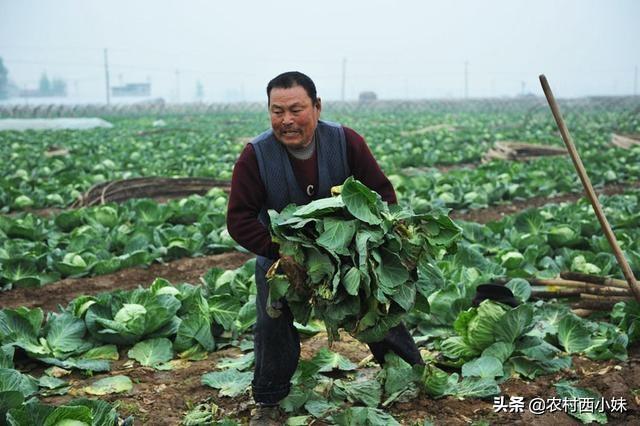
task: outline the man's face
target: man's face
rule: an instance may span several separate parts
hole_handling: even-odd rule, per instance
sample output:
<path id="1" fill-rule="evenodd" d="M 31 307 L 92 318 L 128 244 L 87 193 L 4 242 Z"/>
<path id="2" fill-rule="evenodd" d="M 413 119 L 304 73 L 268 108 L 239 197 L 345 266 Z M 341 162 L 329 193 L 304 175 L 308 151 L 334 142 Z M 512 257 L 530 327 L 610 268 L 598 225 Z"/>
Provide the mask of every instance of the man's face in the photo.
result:
<path id="1" fill-rule="evenodd" d="M 270 93 L 270 98 L 269 109 L 272 128 L 277 139 L 286 146 L 292 149 L 303 149 L 311 143 L 317 124 L 322 106 L 319 97 L 315 105 L 303 87 L 298 85 L 289 88 L 273 88 Z"/>

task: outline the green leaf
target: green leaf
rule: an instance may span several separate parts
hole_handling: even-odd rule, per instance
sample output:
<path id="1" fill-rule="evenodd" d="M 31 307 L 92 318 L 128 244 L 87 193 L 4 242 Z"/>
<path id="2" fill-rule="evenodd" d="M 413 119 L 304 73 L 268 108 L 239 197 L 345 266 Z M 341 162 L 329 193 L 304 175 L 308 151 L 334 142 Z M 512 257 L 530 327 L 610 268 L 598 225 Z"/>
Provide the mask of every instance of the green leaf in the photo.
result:
<path id="1" fill-rule="evenodd" d="M 311 361 L 319 367 L 319 372 L 329 372 L 335 370 L 348 371 L 355 370 L 358 366 L 347 358 L 324 347 L 318 351 Z"/>
<path id="2" fill-rule="evenodd" d="M 379 318 L 375 325 L 357 333 L 355 336 L 360 341 L 365 343 L 381 341 L 390 329 L 398 325 L 402 320 L 402 314 L 389 314 L 386 316 Z"/>
<path id="3" fill-rule="evenodd" d="M 483 398 L 500 394 L 500 389 L 495 380 L 491 378 L 467 377 L 464 378 L 447 392 L 449 394 L 461 398 Z"/>
<path id="4" fill-rule="evenodd" d="M 378 381 L 374 380 L 348 382 L 343 380 L 336 380 L 331 392 L 340 398 L 347 399 L 351 402 L 361 402 L 370 407 L 376 407 L 380 404 L 382 393 L 381 385 Z"/>
<path id="5" fill-rule="evenodd" d="M 117 347 L 114 345 L 104 345 L 99 347 L 93 348 L 81 355 L 81 359 L 86 360 L 110 360 L 115 361 L 119 359 L 119 355 Z"/>
<path id="6" fill-rule="evenodd" d="M 306 265 L 307 273 L 312 283 L 319 283 L 324 280 L 332 277 L 335 271 L 335 267 L 329 256 L 321 253 L 316 249 L 311 249 L 308 253 L 308 257 Z"/>
<path id="7" fill-rule="evenodd" d="M 15 348 L 12 346 L 0 346 L 0 369 L 14 369 L 13 357 L 14 359 Z"/>
<path id="8" fill-rule="evenodd" d="M 207 316 L 202 315 L 197 312 L 194 312 L 183 317 L 177 332 L 174 343 L 174 347 L 177 352 L 183 352 L 191 349 L 209 352 L 215 350 L 215 344 L 211 329 L 211 324 Z"/>
<path id="9" fill-rule="evenodd" d="M 559 357 L 547 360 L 541 361 L 520 356 L 513 356 L 505 363 L 505 367 L 510 365 L 516 373 L 529 379 L 533 379 L 536 377 L 541 375 L 554 373 L 571 367 L 571 359 L 569 356 L 563 357 Z"/>
<path id="10" fill-rule="evenodd" d="M 392 353 L 387 353 L 385 357 L 385 362 L 383 367 L 384 387 L 384 394 L 390 398 L 403 392 L 415 387 L 414 381 L 416 378 L 413 372 L 413 367 L 398 356 Z M 383 405 L 386 405 L 391 401 L 387 400 Z"/>
<path id="11" fill-rule="evenodd" d="M 341 195 L 343 202 L 347 209 L 355 218 L 372 225 L 378 225 L 383 221 L 380 217 L 379 207 L 381 200 L 379 195 L 351 177 L 343 183 Z"/>
<path id="12" fill-rule="evenodd" d="M 441 345 L 441 350 L 444 356 L 454 359 L 470 359 L 476 357 L 480 352 L 475 348 L 466 343 L 461 336 L 456 336 L 445 339 Z"/>
<path id="13" fill-rule="evenodd" d="M 219 394 L 222 396 L 236 397 L 247 392 L 253 379 L 253 372 L 240 372 L 234 369 L 228 369 L 220 372 L 212 372 L 204 374 L 201 379 L 201 383 L 203 384 L 219 390 Z"/>
<path id="14" fill-rule="evenodd" d="M 25 398 L 22 392 L 16 390 L 12 391 L 4 390 L 6 391 L 0 391 L 0 420 L 2 420 L 2 424 L 5 424 L 4 421 L 7 411 L 13 408 L 18 407 L 22 405 Z"/>
<path id="15" fill-rule="evenodd" d="M 61 379 L 45 375 L 38 380 L 38 386 L 49 389 L 54 389 L 62 387 L 68 385 L 68 382 Z"/>
<path id="16" fill-rule="evenodd" d="M 341 197 L 330 197 L 317 200 L 296 209 L 293 214 L 298 217 L 320 217 L 325 214 L 340 210 L 346 206 Z"/>
<path id="17" fill-rule="evenodd" d="M 563 381 L 554 384 L 559 397 L 565 400 L 580 400 L 582 399 L 594 401 L 600 401 L 602 397 L 599 393 L 591 390 L 573 386 L 573 382 Z M 606 424 L 608 421 L 606 414 L 595 409 L 591 411 L 582 411 L 579 403 L 573 407 L 569 406 L 567 413 L 584 423 L 590 423 L 594 422 L 602 424 Z"/>
<path id="18" fill-rule="evenodd" d="M 144 366 L 150 366 L 152 367 L 172 359 L 173 357 L 173 353 L 172 344 L 170 340 L 166 338 L 154 338 L 137 343 L 135 346 L 128 351 L 129 358 L 134 359 Z"/>
<path id="19" fill-rule="evenodd" d="M 544 338 L 548 335 L 556 335 L 558 331 L 558 326 L 560 322 L 565 316 L 570 315 L 570 310 L 566 305 L 560 304 L 545 303 L 540 307 L 535 310 L 535 315 L 534 319 L 535 325 L 533 329 L 527 334 L 529 335 Z"/>
<path id="20" fill-rule="evenodd" d="M 417 365 L 413 367 L 414 372 L 420 377 L 419 381 L 422 387 L 427 394 L 434 397 L 439 397 L 445 395 L 452 384 L 449 374 L 433 365 Z M 457 382 L 457 377 L 455 377 L 453 383 Z"/>
<path id="21" fill-rule="evenodd" d="M 482 356 L 466 363 L 462 367 L 462 377 L 469 377 L 492 378 L 499 376 L 503 376 L 504 372 L 502 367 L 502 363 L 498 358 L 491 356 Z"/>
<path id="22" fill-rule="evenodd" d="M 511 356 L 515 349 L 514 344 L 501 341 L 500 342 L 496 342 L 484 349 L 481 355 L 482 357 L 489 356 L 497 358 L 502 364 Z"/>
<path id="23" fill-rule="evenodd" d="M 231 329 L 240 309 L 240 306 L 237 298 L 230 295 L 215 295 L 208 299 L 209 310 L 215 322 L 223 326 L 225 330 L 231 330 Z"/>
<path id="24" fill-rule="evenodd" d="M 46 339 L 48 346 L 52 350 L 52 355 L 58 358 L 65 358 L 73 354 L 84 352 L 90 348 L 92 344 L 84 339 L 86 332 L 85 322 L 81 319 L 74 316 L 70 313 L 66 312 L 61 314 L 51 314 L 45 327 Z"/>
<path id="25" fill-rule="evenodd" d="M 376 268 L 376 272 L 379 280 L 379 284 L 385 293 L 390 294 L 394 294 L 396 287 L 403 285 L 409 278 L 409 274 L 406 268 L 402 264 L 399 256 L 387 250 L 381 250 L 380 255 L 380 262 Z"/>
<path id="26" fill-rule="evenodd" d="M 37 381 L 30 376 L 23 374 L 16 370 L 12 369 L 0 368 L 0 392 L 15 391 L 20 392 L 25 398 L 38 391 Z"/>
<path id="27" fill-rule="evenodd" d="M 296 416 L 294 417 L 290 417 L 287 419 L 286 426 L 304 426 L 308 425 L 312 417 L 308 416 Z"/>
<path id="28" fill-rule="evenodd" d="M 527 304 L 523 304 L 506 312 L 497 322 L 495 332 L 496 340 L 511 343 L 515 342 L 517 338 L 530 330 L 533 326 L 533 307 Z"/>
<path id="29" fill-rule="evenodd" d="M 349 255 L 349 247 L 356 231 L 356 220 L 344 220 L 329 218 L 323 220 L 324 230 L 316 240 L 317 244 L 332 252 L 344 255 Z"/>
<path id="30" fill-rule="evenodd" d="M 219 360 L 217 364 L 217 368 L 222 369 L 226 369 L 231 368 L 239 371 L 243 371 L 248 369 L 254 364 L 255 360 L 255 352 L 249 352 L 239 357 L 231 358 L 223 358 Z"/>
<path id="31" fill-rule="evenodd" d="M 471 346 L 480 351 L 492 344 L 496 340 L 497 334 L 498 323 L 500 319 L 504 315 L 505 311 L 500 305 L 489 300 L 484 300 L 479 306 L 474 317 L 468 322 L 465 339 Z"/>
<path id="32" fill-rule="evenodd" d="M 103 425 L 111 425 L 116 423 L 118 419 L 115 407 L 107 402 L 97 399 L 93 400 L 91 399 L 81 398 L 79 399 L 75 399 L 64 404 L 70 406 L 83 406 L 88 408 L 91 410 L 92 420 L 91 424 L 96 426 Z"/>
<path id="33" fill-rule="evenodd" d="M 133 389 L 133 385 L 131 380 L 129 377 L 121 375 L 116 375 L 97 380 L 91 385 L 82 389 L 86 392 L 91 395 L 101 396 L 110 394 L 127 392 Z"/>
<path id="34" fill-rule="evenodd" d="M 360 270 L 352 266 L 344 276 L 342 280 L 343 285 L 349 295 L 356 296 L 358 293 L 360 286 L 361 279 L 361 275 Z"/>
<path id="35" fill-rule="evenodd" d="M 352 407 L 332 416 L 333 421 L 340 426 L 400 426 L 400 424 L 389 414 L 377 408 L 365 407 Z"/>
<path id="36" fill-rule="evenodd" d="M 70 357 L 64 360 L 60 360 L 55 358 L 38 358 L 39 361 L 60 367 L 66 369 L 76 368 L 82 370 L 88 370 L 94 372 L 104 372 L 110 370 L 109 362 L 105 360 L 97 360 L 78 358 Z"/>
<path id="37" fill-rule="evenodd" d="M 530 298 L 531 294 L 531 286 L 528 281 L 520 278 L 516 278 L 509 281 L 505 286 L 510 289 L 516 298 L 519 302 L 524 303 Z"/>
<path id="38" fill-rule="evenodd" d="M 568 353 L 578 353 L 583 351 L 592 345 L 591 336 L 592 332 L 586 321 L 574 315 L 568 315 L 561 320 L 558 326 L 558 340 Z"/>
<path id="39" fill-rule="evenodd" d="M 46 418 L 43 426 L 88 426 L 92 425 L 92 414 L 90 408 L 82 406 L 61 406 L 54 409 L 54 411 L 50 414 Z"/>

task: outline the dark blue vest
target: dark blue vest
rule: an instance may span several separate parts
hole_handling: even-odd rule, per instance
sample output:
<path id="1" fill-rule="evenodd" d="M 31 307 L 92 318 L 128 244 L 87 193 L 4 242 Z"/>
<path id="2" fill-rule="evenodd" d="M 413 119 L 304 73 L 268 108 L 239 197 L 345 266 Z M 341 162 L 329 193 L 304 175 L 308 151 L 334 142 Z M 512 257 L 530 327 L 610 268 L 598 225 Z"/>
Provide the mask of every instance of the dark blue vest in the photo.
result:
<path id="1" fill-rule="evenodd" d="M 289 204 L 306 205 L 314 199 L 330 197 L 330 187 L 342 184 L 351 173 L 348 163 L 344 130 L 340 124 L 319 120 L 315 133 L 318 169 L 318 189 L 313 198 L 309 197 L 306 192 L 297 182 L 286 148 L 276 140 L 272 130 L 266 131 L 251 141 L 256 155 L 261 179 L 266 189 L 267 200 L 259 215 L 260 222 L 266 226 L 270 225 L 267 210 L 273 209 L 279 212 Z M 257 260 L 265 270 L 274 262 L 259 255 Z"/>

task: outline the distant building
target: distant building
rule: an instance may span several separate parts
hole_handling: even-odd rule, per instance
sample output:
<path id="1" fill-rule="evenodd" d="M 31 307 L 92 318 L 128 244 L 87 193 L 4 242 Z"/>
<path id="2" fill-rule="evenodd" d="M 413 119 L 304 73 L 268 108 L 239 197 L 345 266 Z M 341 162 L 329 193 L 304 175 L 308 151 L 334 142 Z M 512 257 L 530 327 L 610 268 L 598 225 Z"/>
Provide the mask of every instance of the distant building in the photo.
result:
<path id="1" fill-rule="evenodd" d="M 359 102 L 370 102 L 375 101 L 377 100 L 377 96 L 375 92 L 371 91 L 364 91 L 359 94 Z"/>
<path id="2" fill-rule="evenodd" d="M 63 80 L 59 78 L 54 78 L 53 80 L 49 80 L 45 73 L 43 73 L 39 83 L 38 89 L 23 89 L 18 92 L 19 96 L 24 98 L 35 97 L 67 97 L 67 83 Z"/>
<path id="3" fill-rule="evenodd" d="M 111 88 L 113 97 L 117 97 L 119 96 L 123 97 L 127 96 L 128 97 L 134 96 L 135 97 L 145 97 L 151 95 L 151 83 L 131 83 L 121 86 L 115 86 Z"/>

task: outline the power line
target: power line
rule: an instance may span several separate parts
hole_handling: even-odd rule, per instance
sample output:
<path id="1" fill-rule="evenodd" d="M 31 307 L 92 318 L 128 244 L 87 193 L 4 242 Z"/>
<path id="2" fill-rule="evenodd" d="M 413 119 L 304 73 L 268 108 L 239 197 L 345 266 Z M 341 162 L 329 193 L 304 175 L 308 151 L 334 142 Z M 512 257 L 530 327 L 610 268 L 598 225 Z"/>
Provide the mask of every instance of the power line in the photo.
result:
<path id="1" fill-rule="evenodd" d="M 344 103 L 345 99 L 345 94 L 346 74 L 346 57 L 344 57 L 342 63 L 342 75 L 341 94 L 341 99 Z"/>
<path id="2" fill-rule="evenodd" d="M 468 61 L 465 61 L 464 76 L 464 96 L 466 100 L 468 97 Z"/>
<path id="3" fill-rule="evenodd" d="M 106 92 L 106 99 L 107 105 L 110 105 L 110 87 L 109 76 L 108 55 L 108 51 L 105 47 L 104 52 L 104 64 L 105 70 Z"/>

